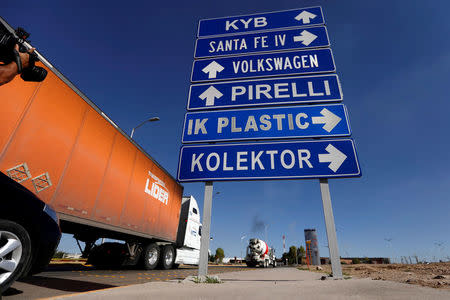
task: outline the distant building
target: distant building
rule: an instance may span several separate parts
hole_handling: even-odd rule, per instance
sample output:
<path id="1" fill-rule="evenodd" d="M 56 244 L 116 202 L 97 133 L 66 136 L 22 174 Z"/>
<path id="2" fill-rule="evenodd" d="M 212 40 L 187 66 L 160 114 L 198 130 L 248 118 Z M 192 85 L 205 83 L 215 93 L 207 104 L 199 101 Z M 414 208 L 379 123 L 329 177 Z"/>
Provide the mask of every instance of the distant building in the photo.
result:
<path id="1" fill-rule="evenodd" d="M 320 259 L 318 242 L 316 229 L 304 229 L 304 233 L 306 244 L 306 248 L 308 257 L 311 259 L 310 264 L 320 266 L 321 262 Z"/>
<path id="2" fill-rule="evenodd" d="M 231 264 L 236 263 L 242 263 L 246 260 L 245 259 L 237 257 L 226 257 L 221 261 L 226 264 L 229 263 Z"/>
<path id="3" fill-rule="evenodd" d="M 70 259 L 77 259 L 81 258 L 82 254 L 80 253 L 65 253 L 63 256 L 63 258 Z"/>

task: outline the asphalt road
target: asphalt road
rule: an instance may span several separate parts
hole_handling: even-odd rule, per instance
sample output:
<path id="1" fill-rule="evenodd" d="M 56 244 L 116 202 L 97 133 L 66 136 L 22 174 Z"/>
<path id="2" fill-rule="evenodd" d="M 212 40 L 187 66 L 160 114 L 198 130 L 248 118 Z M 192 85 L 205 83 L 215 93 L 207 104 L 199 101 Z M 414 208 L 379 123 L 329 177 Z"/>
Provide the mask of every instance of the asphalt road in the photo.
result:
<path id="1" fill-rule="evenodd" d="M 3 295 L 3 300 L 30 299 L 44 298 L 91 291 L 154 281 L 182 280 L 191 275 L 197 275 L 198 271 L 197 267 L 181 266 L 177 269 L 167 270 L 154 270 L 150 271 L 130 269 L 126 270 L 99 270 L 79 264 L 58 264 L 49 266 L 46 272 L 40 273 L 34 276 L 15 282 Z M 208 274 L 215 274 L 229 272 L 248 270 L 247 266 L 208 266 Z"/>

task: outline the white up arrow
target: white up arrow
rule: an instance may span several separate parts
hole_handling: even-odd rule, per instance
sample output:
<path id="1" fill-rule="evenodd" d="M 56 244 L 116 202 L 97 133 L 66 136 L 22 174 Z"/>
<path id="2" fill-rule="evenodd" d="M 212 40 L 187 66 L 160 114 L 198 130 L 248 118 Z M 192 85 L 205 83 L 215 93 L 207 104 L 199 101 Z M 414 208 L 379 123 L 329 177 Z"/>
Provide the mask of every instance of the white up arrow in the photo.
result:
<path id="1" fill-rule="evenodd" d="M 301 35 L 295 36 L 293 38 L 294 42 L 301 42 L 306 46 L 307 46 L 313 42 L 317 37 L 317 36 L 305 30 L 304 30 L 299 34 Z"/>
<path id="2" fill-rule="evenodd" d="M 309 12 L 305 10 L 306 11 L 303 11 L 294 18 L 298 21 L 302 20 L 303 22 L 303 24 L 308 24 L 310 23 L 310 19 L 314 19 L 316 16 L 316 15 Z"/>
<path id="3" fill-rule="evenodd" d="M 345 160 L 347 157 L 346 155 L 330 144 L 324 149 L 329 153 L 327 154 L 318 154 L 319 162 L 330 162 L 329 166 L 328 167 L 334 172 L 336 172 Z"/>
<path id="4" fill-rule="evenodd" d="M 315 124 L 325 124 L 322 128 L 328 132 L 331 132 L 334 128 L 341 120 L 341 118 L 325 108 L 323 108 L 320 113 L 322 114 L 322 117 L 312 117 L 312 123 Z"/>
<path id="5" fill-rule="evenodd" d="M 216 78 L 217 73 L 222 71 L 225 68 L 222 66 L 213 60 L 210 64 L 201 70 L 205 73 L 208 73 L 208 78 Z"/>
<path id="6" fill-rule="evenodd" d="M 218 99 L 222 97 L 223 95 L 222 93 L 213 86 L 210 86 L 209 88 L 202 93 L 199 97 L 201 100 L 205 100 L 206 98 L 206 106 L 213 106 L 216 98 Z"/>

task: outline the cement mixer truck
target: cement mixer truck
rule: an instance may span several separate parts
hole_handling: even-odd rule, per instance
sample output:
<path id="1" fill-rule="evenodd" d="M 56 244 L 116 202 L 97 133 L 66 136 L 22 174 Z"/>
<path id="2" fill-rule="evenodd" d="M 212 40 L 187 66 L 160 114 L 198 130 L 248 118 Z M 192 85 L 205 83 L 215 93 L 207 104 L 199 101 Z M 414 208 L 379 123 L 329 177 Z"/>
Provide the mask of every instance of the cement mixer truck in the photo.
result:
<path id="1" fill-rule="evenodd" d="M 276 263 L 275 250 L 269 247 L 268 247 L 267 243 L 262 240 L 255 238 L 249 239 L 249 244 L 247 248 L 247 251 L 245 260 L 248 267 L 254 267 L 258 266 L 266 268 L 270 266 L 276 267 Z"/>

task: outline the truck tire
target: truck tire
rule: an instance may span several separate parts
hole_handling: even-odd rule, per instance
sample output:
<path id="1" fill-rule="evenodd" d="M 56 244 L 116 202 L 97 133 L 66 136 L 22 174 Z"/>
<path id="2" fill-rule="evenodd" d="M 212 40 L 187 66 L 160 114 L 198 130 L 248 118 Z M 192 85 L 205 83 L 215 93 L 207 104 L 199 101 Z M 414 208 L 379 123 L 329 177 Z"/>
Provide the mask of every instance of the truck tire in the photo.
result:
<path id="1" fill-rule="evenodd" d="M 29 269 L 28 265 L 31 259 L 31 240 L 26 230 L 19 224 L 5 220 L 0 220 L 0 295 L 9 288 L 12 283 L 22 275 L 25 270 Z"/>
<path id="2" fill-rule="evenodd" d="M 276 268 L 277 267 L 277 263 L 275 259 L 273 263 L 273 268 Z"/>
<path id="3" fill-rule="evenodd" d="M 157 244 L 153 243 L 149 243 L 144 250 L 143 256 L 144 262 L 143 260 L 144 268 L 147 270 L 151 270 L 155 269 L 159 262 L 160 254 L 160 248 Z"/>
<path id="4" fill-rule="evenodd" d="M 163 269 L 168 270 L 166 269 L 171 269 L 175 259 L 175 250 L 173 246 L 171 245 L 167 245 L 163 247 L 162 248 L 160 260 L 160 267 Z"/>

